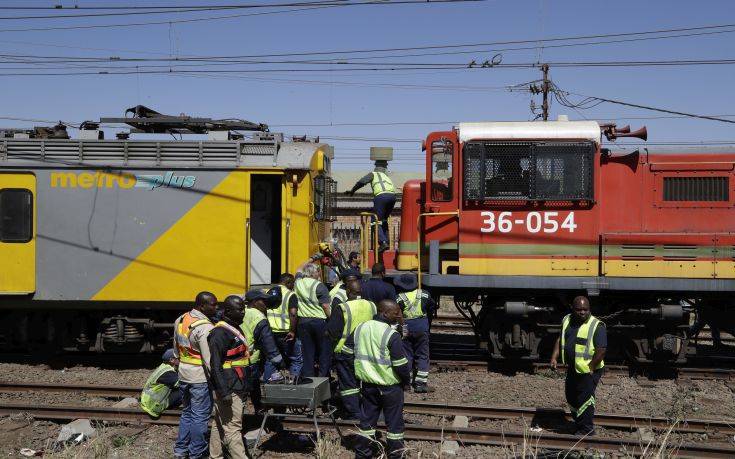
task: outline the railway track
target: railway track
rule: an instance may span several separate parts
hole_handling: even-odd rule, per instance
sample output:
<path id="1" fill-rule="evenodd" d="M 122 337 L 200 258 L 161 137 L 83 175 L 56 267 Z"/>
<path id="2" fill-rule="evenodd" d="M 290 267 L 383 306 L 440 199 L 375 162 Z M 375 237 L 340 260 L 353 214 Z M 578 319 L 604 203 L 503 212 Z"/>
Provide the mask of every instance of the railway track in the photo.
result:
<path id="1" fill-rule="evenodd" d="M 592 437 L 581 439 L 575 436 L 545 432 L 537 433 L 500 431 L 494 430 L 406 424 L 404 437 L 408 440 L 433 441 L 445 441 L 454 440 L 466 445 L 482 445 L 512 447 L 516 445 L 532 443 L 534 448 L 565 451 L 578 450 L 592 450 L 616 453 L 623 451 L 634 455 L 640 454 L 645 446 L 652 447 L 656 445 L 646 445 L 635 439 Z M 140 424 L 178 425 L 180 412 L 171 410 L 164 413 L 157 419 L 153 419 L 136 409 L 107 408 L 78 406 L 46 406 L 34 404 L 7 404 L 0 404 L 0 415 L 12 415 L 18 413 L 28 413 L 37 419 L 61 421 L 83 418 L 100 421 Z M 735 448 L 708 443 L 686 444 L 673 444 L 679 457 L 728 458 L 735 456 Z M 313 432 L 313 425 L 310 420 L 301 418 L 284 418 L 283 422 L 285 429 L 306 432 Z M 347 433 L 356 431 L 354 423 L 338 421 L 338 425 L 342 431 Z M 320 422 L 321 429 L 332 430 L 335 428 L 326 419 Z"/>

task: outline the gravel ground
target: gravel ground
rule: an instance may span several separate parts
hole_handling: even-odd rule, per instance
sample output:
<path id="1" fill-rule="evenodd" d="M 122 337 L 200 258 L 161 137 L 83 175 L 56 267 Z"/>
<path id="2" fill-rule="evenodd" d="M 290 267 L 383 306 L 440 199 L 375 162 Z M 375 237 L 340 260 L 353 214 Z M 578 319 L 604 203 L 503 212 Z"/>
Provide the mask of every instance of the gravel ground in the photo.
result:
<path id="1" fill-rule="evenodd" d="M 597 412 L 635 414 L 668 418 L 673 420 L 692 417 L 716 419 L 732 419 L 735 408 L 734 387 L 720 381 L 638 381 L 628 377 L 610 376 L 604 378 L 597 391 Z M 51 453 L 50 449 L 60 429 L 59 424 L 35 420 L 22 415 L 0 418 L 0 456 L 17 457 L 20 447 L 47 451 L 46 457 L 121 457 L 169 457 L 177 428 L 164 426 L 142 427 L 102 425 L 98 427 L 99 437 L 67 450 Z M 565 408 L 563 375 L 552 372 L 537 375 L 519 374 L 511 376 L 481 371 L 469 370 L 432 373 L 429 384 L 437 390 L 429 394 L 407 393 L 407 400 L 425 400 L 464 404 Z M 77 366 L 60 370 L 41 365 L 0 364 L 0 371 L 5 381 L 27 381 L 44 383 L 108 384 L 112 385 L 141 386 L 151 370 L 111 370 Z M 315 450 L 313 443 L 293 435 L 279 435 L 267 441 L 267 457 L 285 458 L 322 457 L 349 458 L 353 454 L 335 441 L 322 442 Z M 0 393 L 0 402 L 24 402 L 110 406 L 114 400 L 81 394 Z M 457 457 L 510 457 L 519 452 L 506 449 L 474 446 L 461 448 Z M 412 458 L 440 458 L 440 445 L 426 442 L 407 442 Z M 509 430 L 520 430 L 526 427 L 521 420 L 471 420 L 469 426 Z M 438 417 L 406 414 L 406 422 L 451 425 L 451 420 Z M 723 436 L 685 435 L 675 441 L 727 441 Z M 615 437 L 636 437 L 636 432 L 599 428 L 599 435 Z M 543 425 L 544 429 L 566 434 L 566 426 Z"/>

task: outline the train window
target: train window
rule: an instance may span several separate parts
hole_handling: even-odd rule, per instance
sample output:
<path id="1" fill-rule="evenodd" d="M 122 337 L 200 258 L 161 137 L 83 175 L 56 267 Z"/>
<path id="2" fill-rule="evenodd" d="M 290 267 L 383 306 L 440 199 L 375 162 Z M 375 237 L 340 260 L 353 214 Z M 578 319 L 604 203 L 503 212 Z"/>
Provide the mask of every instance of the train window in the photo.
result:
<path id="1" fill-rule="evenodd" d="M 431 173 L 431 196 L 433 201 L 438 202 L 452 201 L 453 197 L 453 143 L 444 139 L 432 142 L 431 149 L 432 168 Z"/>
<path id="2" fill-rule="evenodd" d="M 330 177 L 324 174 L 320 174 L 314 178 L 314 217 L 316 221 L 332 221 L 336 220 L 336 198 L 337 182 Z"/>
<path id="3" fill-rule="evenodd" d="M 592 177 L 594 150 L 593 144 L 559 143 L 539 143 L 517 142 L 512 143 L 490 142 L 467 142 L 465 146 L 464 179 L 464 188 L 465 200 L 585 200 L 592 199 Z"/>
<path id="4" fill-rule="evenodd" d="M 698 201 L 715 202 L 720 201 L 729 202 L 729 177 L 663 177 L 663 201 Z"/>
<path id="5" fill-rule="evenodd" d="M 4 189 L 0 191 L 0 241 L 21 243 L 30 241 L 32 239 L 33 197 L 31 192 L 26 189 Z"/>

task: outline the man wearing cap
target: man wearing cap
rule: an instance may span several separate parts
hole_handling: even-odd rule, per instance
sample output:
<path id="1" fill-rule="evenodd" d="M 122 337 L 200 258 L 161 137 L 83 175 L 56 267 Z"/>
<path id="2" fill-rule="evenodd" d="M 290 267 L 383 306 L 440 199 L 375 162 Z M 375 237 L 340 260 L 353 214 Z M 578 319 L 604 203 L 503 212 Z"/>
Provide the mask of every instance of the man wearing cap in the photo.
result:
<path id="1" fill-rule="evenodd" d="M 144 386 L 140 399 L 140 408 L 151 416 L 155 418 L 159 417 L 162 412 L 169 408 L 173 408 L 177 407 L 181 404 L 182 398 L 181 392 L 179 388 L 179 383 L 177 369 L 179 363 L 178 359 L 174 356 L 174 349 L 167 349 L 162 356 L 163 361 L 149 377 Z"/>
<path id="2" fill-rule="evenodd" d="M 180 360 L 178 368 L 179 384 L 182 394 L 182 409 L 177 440 L 174 449 L 175 458 L 199 459 L 207 456 L 208 450 L 207 431 L 212 409 L 212 397 L 206 375 L 210 370 L 210 355 L 207 337 L 214 326 L 210 319 L 216 314 L 217 299 L 214 294 L 204 291 L 196 295 L 194 308 L 177 319 L 174 324 L 174 356 Z"/>
<path id="3" fill-rule="evenodd" d="M 277 347 L 273 334 L 266 316 L 268 309 L 271 304 L 271 297 L 260 289 L 255 288 L 248 291 L 244 299 L 247 305 L 241 325 L 241 329 L 246 339 L 250 353 L 247 370 L 250 377 L 251 387 L 250 395 L 256 413 L 262 411 L 261 401 L 260 380 L 262 365 L 262 354 L 278 369 L 285 369 L 285 363 Z"/>
<path id="4" fill-rule="evenodd" d="M 434 316 L 436 309 L 436 304 L 428 293 L 418 288 L 417 277 L 414 273 L 406 273 L 394 280 L 395 286 L 402 291 L 398 296 L 397 303 L 401 306 L 407 331 L 403 337 L 403 346 L 413 378 L 414 391 L 418 393 L 425 393 L 429 391 L 428 384 L 428 378 L 430 366 L 429 357 L 429 347 L 430 325 L 429 318 Z"/>
<path id="5" fill-rule="evenodd" d="M 330 306 L 329 290 L 320 280 L 320 270 L 318 266 L 312 263 L 306 263 L 296 275 L 295 290 L 298 300 L 298 319 L 297 334 L 302 344 L 304 365 L 302 371 L 302 377 L 312 377 L 316 375 L 315 362 L 318 362 L 319 368 L 318 377 L 328 377 L 330 373 L 332 360 L 332 348 L 331 341 L 326 332 L 326 322 L 331 313 Z"/>
<path id="6" fill-rule="evenodd" d="M 376 161 L 374 171 L 369 173 L 360 179 L 346 194 L 352 196 L 359 189 L 370 183 L 373 194 L 374 213 L 378 216 L 378 238 L 380 246 L 379 250 L 385 250 L 389 247 L 388 240 L 388 232 L 389 230 L 388 219 L 395 205 L 396 201 L 395 187 L 387 174 L 387 161 L 380 160 Z"/>
<path id="7" fill-rule="evenodd" d="M 372 319 L 377 313 L 376 304 L 360 298 L 361 283 L 355 278 L 346 283 L 346 291 L 347 297 L 346 301 L 333 305 L 332 312 L 327 326 L 327 330 L 334 343 L 335 363 L 338 379 L 340 394 L 348 419 L 358 420 L 360 414 L 359 389 L 354 372 L 352 356 L 341 352 L 344 344 L 347 339 L 360 324 Z"/>
<path id="8" fill-rule="evenodd" d="M 225 447 L 232 459 L 245 459 L 247 455 L 242 437 L 242 422 L 249 385 L 247 370 L 249 351 L 246 340 L 239 327 L 244 315 L 245 306 L 242 298 L 236 295 L 230 295 L 224 300 L 223 320 L 218 322 L 210 333 L 208 339 L 210 351 L 211 374 L 210 379 L 214 392 L 214 423 L 210 437 L 210 459 L 223 459 Z"/>
<path id="9" fill-rule="evenodd" d="M 267 318 L 279 351 L 286 361 L 291 377 L 296 379 L 300 376 L 303 363 L 302 349 L 300 340 L 296 337 L 298 302 L 298 298 L 293 291 L 295 279 L 291 273 L 283 273 L 280 278 L 280 283 L 267 292 L 274 304 L 279 306 L 267 309 Z M 265 361 L 263 380 L 268 381 L 278 379 L 275 366 L 269 361 Z"/>
<path id="10" fill-rule="evenodd" d="M 359 271 L 349 268 L 341 272 L 340 279 L 329 292 L 332 309 L 336 304 L 340 304 L 347 301 L 347 291 L 346 284 L 353 280 L 358 280 L 361 278 Z"/>

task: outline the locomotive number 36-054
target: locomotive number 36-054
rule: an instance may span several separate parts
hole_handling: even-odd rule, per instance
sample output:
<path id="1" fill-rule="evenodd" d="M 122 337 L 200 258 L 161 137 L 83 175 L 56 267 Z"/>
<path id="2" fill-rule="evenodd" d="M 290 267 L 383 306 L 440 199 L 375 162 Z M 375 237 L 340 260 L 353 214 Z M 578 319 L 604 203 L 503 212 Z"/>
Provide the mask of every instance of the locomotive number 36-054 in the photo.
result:
<path id="1" fill-rule="evenodd" d="M 525 226 L 525 229 L 530 233 L 555 233 L 559 231 L 566 231 L 573 233 L 577 227 L 574 217 L 574 212 L 570 212 L 565 216 L 559 214 L 559 212 L 552 211 L 544 212 L 529 212 L 523 217 L 516 218 L 513 212 L 508 211 L 498 212 L 484 211 L 480 213 L 484 217 L 480 231 L 484 233 L 498 232 L 503 233 L 507 233 L 512 232 L 515 225 Z"/>

